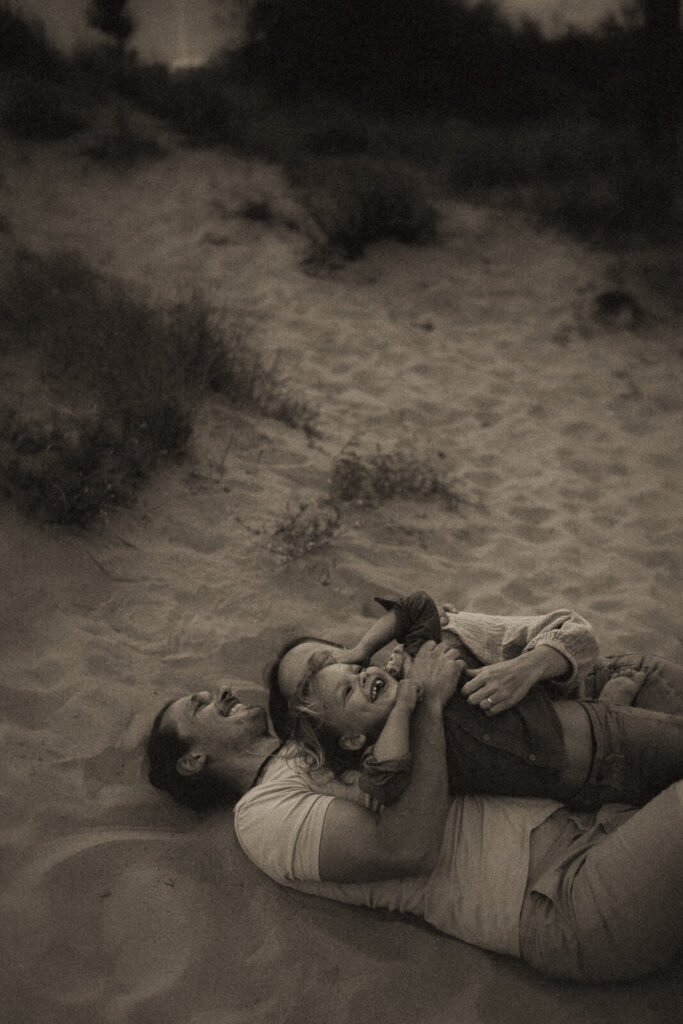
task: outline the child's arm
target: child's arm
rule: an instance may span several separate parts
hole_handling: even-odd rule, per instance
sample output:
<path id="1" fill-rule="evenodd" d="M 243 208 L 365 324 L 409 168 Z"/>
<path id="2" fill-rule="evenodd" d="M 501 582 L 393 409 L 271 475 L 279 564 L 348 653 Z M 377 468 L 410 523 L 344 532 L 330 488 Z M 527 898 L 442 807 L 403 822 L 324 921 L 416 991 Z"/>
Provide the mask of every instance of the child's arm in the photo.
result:
<path id="1" fill-rule="evenodd" d="M 360 789 L 384 806 L 389 806 L 397 801 L 405 789 L 409 781 L 412 762 L 410 747 L 410 723 L 413 711 L 421 695 L 420 688 L 408 679 L 400 683 L 396 700 L 379 737 L 373 747 L 369 748 L 362 765 L 362 769 L 358 782 Z"/>
<path id="2" fill-rule="evenodd" d="M 391 609 L 378 619 L 353 647 L 335 652 L 335 660 L 340 663 L 351 664 L 366 664 L 375 653 L 395 638 L 399 627 L 398 614 L 395 609 Z"/>
<path id="3" fill-rule="evenodd" d="M 407 652 L 414 656 L 424 641 L 429 639 L 439 643 L 441 639 L 440 617 L 439 612 L 432 598 L 425 591 L 418 591 L 396 601 L 375 598 L 387 610 L 352 648 L 342 650 L 335 655 L 335 661 L 348 664 L 365 663 L 379 650 L 393 639 L 405 644 Z"/>
<path id="4" fill-rule="evenodd" d="M 375 760 L 379 762 L 399 759 L 410 756 L 410 722 L 412 714 L 421 696 L 421 691 L 411 680 L 402 680 L 398 686 L 397 697 L 380 734 L 374 745 L 373 755 Z"/>

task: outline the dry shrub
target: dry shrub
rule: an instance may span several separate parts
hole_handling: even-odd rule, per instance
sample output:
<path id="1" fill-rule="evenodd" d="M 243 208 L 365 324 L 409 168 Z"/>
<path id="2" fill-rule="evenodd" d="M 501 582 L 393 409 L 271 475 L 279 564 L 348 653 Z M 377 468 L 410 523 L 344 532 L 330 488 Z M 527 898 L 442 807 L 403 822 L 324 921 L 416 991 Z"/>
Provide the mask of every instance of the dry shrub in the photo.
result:
<path id="1" fill-rule="evenodd" d="M 293 181 L 300 191 L 303 202 L 331 245 L 341 250 L 346 257 L 352 259 L 360 257 L 368 245 L 383 239 L 390 239 L 409 244 L 425 244 L 436 238 L 437 213 L 427 200 L 420 178 L 396 162 L 353 156 L 305 160 L 291 169 Z"/>
<path id="2" fill-rule="evenodd" d="M 271 544 L 272 550 L 290 560 L 304 556 L 328 541 L 335 535 L 340 525 L 340 512 L 337 506 L 326 499 L 322 499 L 314 503 L 301 503 L 296 511 L 288 511 L 276 527 L 272 535 Z"/>
<path id="3" fill-rule="evenodd" d="M 161 158 L 164 154 L 164 150 L 155 138 L 136 129 L 120 108 L 115 112 L 111 129 L 100 134 L 95 143 L 86 149 L 86 153 L 99 162 L 108 166 L 118 168 L 130 168 L 142 162 Z"/>
<path id="4" fill-rule="evenodd" d="M 354 502 L 371 506 L 392 498 L 413 498 L 442 499 L 449 508 L 457 508 L 460 499 L 446 479 L 442 468 L 421 457 L 411 455 L 399 450 L 392 452 L 376 452 L 367 456 L 351 451 L 342 453 L 333 464 L 330 483 L 330 498 L 333 503 Z"/>

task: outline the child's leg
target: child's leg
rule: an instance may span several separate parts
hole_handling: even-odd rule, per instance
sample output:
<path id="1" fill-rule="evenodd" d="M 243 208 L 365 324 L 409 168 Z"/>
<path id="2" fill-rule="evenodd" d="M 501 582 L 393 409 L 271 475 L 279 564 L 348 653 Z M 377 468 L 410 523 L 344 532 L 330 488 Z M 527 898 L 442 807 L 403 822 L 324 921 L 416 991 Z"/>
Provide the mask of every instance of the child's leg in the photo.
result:
<path id="1" fill-rule="evenodd" d="M 572 805 L 583 809 L 595 809 L 606 803 L 625 803 L 640 807 L 665 788 L 683 777 L 683 717 L 638 708 L 613 706 L 597 701 L 583 703 L 591 724 L 594 740 L 594 754 L 592 768 L 586 783 L 571 801 Z"/>

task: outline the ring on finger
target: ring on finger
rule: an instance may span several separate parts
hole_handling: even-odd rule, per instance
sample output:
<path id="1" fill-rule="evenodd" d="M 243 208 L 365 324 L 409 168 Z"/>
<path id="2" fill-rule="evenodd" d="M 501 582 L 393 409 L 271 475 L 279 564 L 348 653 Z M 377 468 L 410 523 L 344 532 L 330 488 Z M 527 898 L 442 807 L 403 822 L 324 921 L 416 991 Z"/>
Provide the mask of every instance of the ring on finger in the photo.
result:
<path id="1" fill-rule="evenodd" d="M 483 702 L 484 703 L 488 704 L 489 708 L 493 707 L 494 703 L 492 699 L 490 697 L 486 697 Z"/>

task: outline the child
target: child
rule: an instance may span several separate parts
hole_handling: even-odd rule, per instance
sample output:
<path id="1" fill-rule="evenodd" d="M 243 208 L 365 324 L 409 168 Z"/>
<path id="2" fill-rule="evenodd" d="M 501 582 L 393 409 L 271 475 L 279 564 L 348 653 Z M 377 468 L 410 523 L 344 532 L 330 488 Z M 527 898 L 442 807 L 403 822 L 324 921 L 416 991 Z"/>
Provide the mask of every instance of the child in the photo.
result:
<path id="1" fill-rule="evenodd" d="M 450 792 L 554 797 L 586 811 L 610 801 L 641 805 L 683 775 L 683 717 L 629 707 L 615 707 L 604 701 L 550 700 L 545 688 L 532 686 L 538 679 L 570 680 L 591 668 L 598 650 L 588 624 L 573 612 L 559 612 L 536 618 L 517 618 L 462 613 L 446 617 L 447 631 L 463 658 L 463 677 L 476 678 L 487 661 L 512 666 L 521 680 L 522 699 L 502 712 L 491 714 L 491 698 L 473 703 L 457 692 L 444 711 Z M 388 610 L 349 651 L 328 644 L 315 648 L 290 702 L 291 730 L 313 766 L 324 764 L 340 777 L 351 768 L 357 770 L 359 787 L 385 806 L 396 801 L 406 785 L 410 771 L 410 718 L 420 695 L 414 684 L 402 677 L 405 664 L 426 639 L 441 639 L 440 615 L 432 599 L 422 591 L 396 602 L 379 602 Z M 359 668 L 394 637 L 404 642 L 403 651 L 393 653 L 387 668 Z M 281 677 L 291 651 L 278 663 Z"/>

